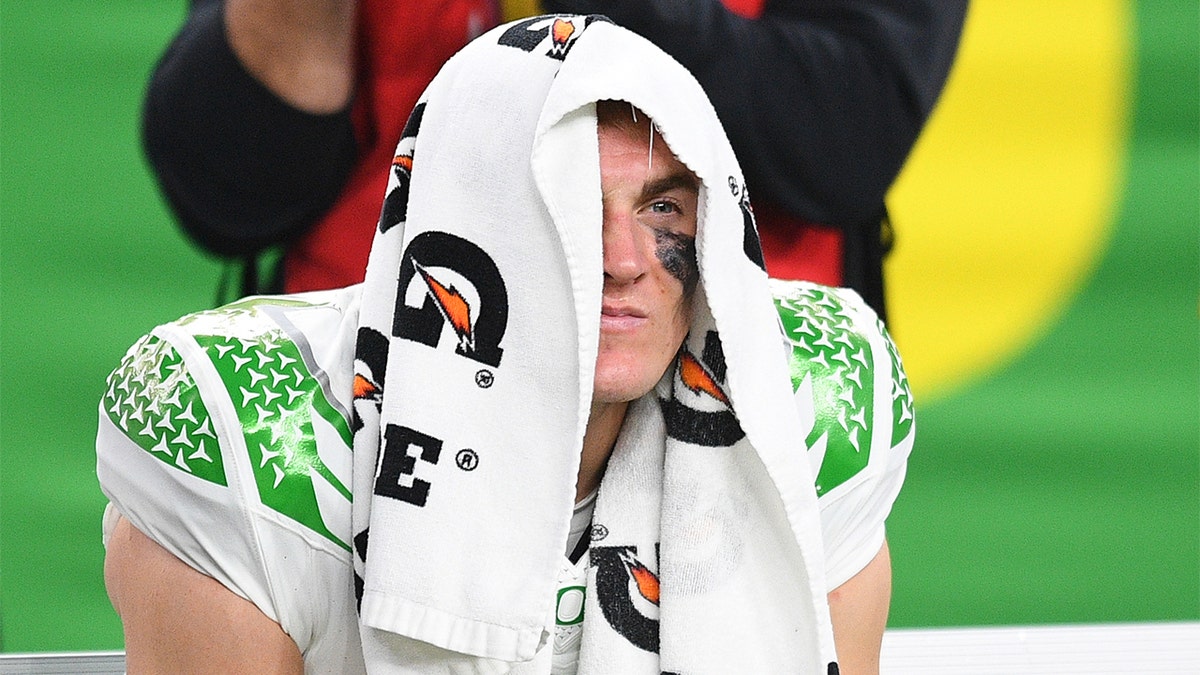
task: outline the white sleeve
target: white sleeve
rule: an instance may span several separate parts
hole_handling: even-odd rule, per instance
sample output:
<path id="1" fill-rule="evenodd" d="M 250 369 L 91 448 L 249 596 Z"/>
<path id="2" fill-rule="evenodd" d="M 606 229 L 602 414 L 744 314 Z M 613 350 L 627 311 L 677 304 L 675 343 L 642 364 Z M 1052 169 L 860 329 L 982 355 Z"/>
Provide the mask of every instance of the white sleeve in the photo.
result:
<path id="1" fill-rule="evenodd" d="M 790 370 L 795 398 L 805 433 L 803 441 L 815 479 L 823 532 L 828 590 L 833 590 L 858 573 L 873 559 L 884 543 L 884 524 L 904 480 L 908 456 L 912 448 L 915 432 L 911 392 L 896 348 L 876 314 L 853 291 L 800 282 L 773 282 L 772 286 L 790 354 Z"/>
<path id="2" fill-rule="evenodd" d="M 241 484 L 232 451 L 233 439 L 229 422 L 215 403 L 203 379 L 197 381 L 187 363 L 188 344 L 178 347 L 156 333 L 139 339 L 109 378 L 107 391 L 100 404 L 97 440 L 97 472 L 101 488 L 115 508 L 143 533 L 195 569 L 215 579 L 240 596 L 254 603 L 269 617 L 278 621 L 243 492 L 248 487 Z"/>

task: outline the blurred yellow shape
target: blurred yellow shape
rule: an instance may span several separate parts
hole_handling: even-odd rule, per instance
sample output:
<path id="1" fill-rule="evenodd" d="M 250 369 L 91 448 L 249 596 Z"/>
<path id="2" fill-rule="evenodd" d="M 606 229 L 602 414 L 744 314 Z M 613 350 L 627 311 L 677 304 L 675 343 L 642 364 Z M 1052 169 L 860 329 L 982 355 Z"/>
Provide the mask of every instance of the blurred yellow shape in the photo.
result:
<path id="1" fill-rule="evenodd" d="M 1130 97 L 1132 6 L 1119 0 L 972 0 L 958 59 L 937 110 L 887 199 L 897 230 L 897 245 L 886 266 L 890 322 L 918 401 L 929 402 L 997 369 L 1016 356 L 1056 319 L 1097 263 L 1107 243 L 1121 190 Z"/>

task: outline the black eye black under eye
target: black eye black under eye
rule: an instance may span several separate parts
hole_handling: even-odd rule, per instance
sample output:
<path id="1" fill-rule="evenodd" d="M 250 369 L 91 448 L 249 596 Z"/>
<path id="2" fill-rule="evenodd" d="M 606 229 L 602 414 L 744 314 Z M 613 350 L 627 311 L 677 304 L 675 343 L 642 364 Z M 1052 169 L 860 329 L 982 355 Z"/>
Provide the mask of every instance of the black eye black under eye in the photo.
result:
<path id="1" fill-rule="evenodd" d="M 698 279 L 698 267 L 696 257 L 695 237 L 664 229 L 655 229 L 656 256 L 667 272 L 680 281 L 684 288 L 685 294 L 690 295 L 697 285 Z"/>

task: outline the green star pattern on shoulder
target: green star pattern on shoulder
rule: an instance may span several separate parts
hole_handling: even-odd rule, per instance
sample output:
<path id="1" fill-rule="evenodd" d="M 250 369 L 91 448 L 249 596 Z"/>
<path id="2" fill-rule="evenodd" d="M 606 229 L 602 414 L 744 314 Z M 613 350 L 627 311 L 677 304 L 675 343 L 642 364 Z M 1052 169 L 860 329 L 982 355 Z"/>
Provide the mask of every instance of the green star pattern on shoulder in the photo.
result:
<path id="1" fill-rule="evenodd" d="M 208 411 L 193 380 L 181 357 L 171 345 L 153 336 L 147 335 L 142 338 L 128 351 L 118 367 L 109 376 L 103 406 L 112 422 L 121 429 L 130 440 L 158 459 L 204 480 L 223 486 L 227 483 L 222 457 Z"/>
<path id="2" fill-rule="evenodd" d="M 794 284 L 774 298 L 784 329 L 793 349 L 790 361 L 790 373 L 806 436 L 804 445 L 821 460 L 816 478 L 816 488 L 819 496 L 847 482 L 869 464 L 875 419 L 875 360 L 870 338 L 857 322 L 862 320 L 836 289 L 808 284 Z M 912 425 L 911 399 L 894 347 L 884 333 L 891 359 L 895 421 L 907 416 L 906 427 L 893 423 L 891 438 L 893 445 L 908 434 Z M 882 333 L 878 320 L 872 325 Z"/>

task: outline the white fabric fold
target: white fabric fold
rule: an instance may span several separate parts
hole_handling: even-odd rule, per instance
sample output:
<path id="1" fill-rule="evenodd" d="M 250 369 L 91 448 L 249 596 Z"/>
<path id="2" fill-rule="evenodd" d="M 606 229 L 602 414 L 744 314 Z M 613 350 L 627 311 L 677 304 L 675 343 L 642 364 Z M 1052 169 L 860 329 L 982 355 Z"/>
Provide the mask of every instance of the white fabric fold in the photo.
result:
<path id="1" fill-rule="evenodd" d="M 824 588 L 822 547 L 816 504 L 770 295 L 740 171 L 710 104 L 695 80 L 672 59 L 637 35 L 596 17 L 540 17 L 502 26 L 482 36 L 449 61 L 428 89 L 402 140 L 367 271 L 357 359 L 359 431 L 355 434 L 354 499 L 355 564 L 360 583 L 364 652 L 371 672 L 502 673 L 532 661 L 553 629 L 556 578 L 569 529 L 578 463 L 590 402 L 602 287 L 601 198 L 594 102 L 606 99 L 626 100 L 651 116 L 670 148 L 702 181 L 697 246 L 701 280 L 693 322 L 678 363 L 652 393 L 632 405 L 596 500 L 580 673 L 824 672 L 835 659 Z"/>

